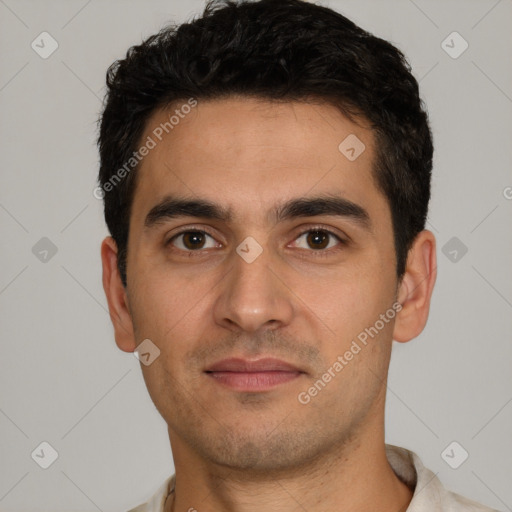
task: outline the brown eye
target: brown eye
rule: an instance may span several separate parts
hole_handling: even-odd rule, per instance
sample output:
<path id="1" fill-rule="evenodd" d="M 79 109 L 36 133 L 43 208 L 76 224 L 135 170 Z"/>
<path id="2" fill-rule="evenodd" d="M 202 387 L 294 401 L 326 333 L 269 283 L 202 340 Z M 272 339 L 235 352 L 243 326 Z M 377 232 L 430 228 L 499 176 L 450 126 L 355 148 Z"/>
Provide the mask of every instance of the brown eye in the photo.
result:
<path id="1" fill-rule="evenodd" d="M 311 248 L 316 249 L 325 249 L 328 245 L 330 235 L 325 232 L 321 231 L 311 231 L 306 238 L 307 242 Z"/>
<path id="2" fill-rule="evenodd" d="M 185 231 L 178 234 L 171 238 L 168 243 L 173 245 L 179 249 L 186 251 L 194 251 L 199 249 L 210 248 L 215 247 L 214 239 L 207 233 L 203 231 L 193 230 L 195 231 Z M 210 246 L 206 246 L 208 237 L 214 242 L 210 242 Z"/>
<path id="3" fill-rule="evenodd" d="M 306 246 L 297 242 L 298 247 L 307 249 L 320 250 L 330 248 L 336 245 L 336 241 L 339 242 L 343 242 L 338 236 L 331 232 L 326 230 L 320 230 L 310 230 L 303 233 L 295 240 L 304 240 Z"/>

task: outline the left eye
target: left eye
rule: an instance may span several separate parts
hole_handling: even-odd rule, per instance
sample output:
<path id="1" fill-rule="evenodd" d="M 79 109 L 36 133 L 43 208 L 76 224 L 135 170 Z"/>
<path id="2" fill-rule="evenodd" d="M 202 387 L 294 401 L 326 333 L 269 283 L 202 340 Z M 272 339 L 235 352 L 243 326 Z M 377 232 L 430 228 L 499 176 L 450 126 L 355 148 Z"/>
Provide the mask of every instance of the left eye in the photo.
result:
<path id="1" fill-rule="evenodd" d="M 331 248 L 334 244 L 330 244 L 330 240 L 335 239 L 339 242 L 343 242 L 338 236 L 331 232 L 326 230 L 310 230 L 300 235 L 296 240 L 303 240 L 308 246 L 304 246 L 296 245 L 302 248 L 318 250 Z"/>

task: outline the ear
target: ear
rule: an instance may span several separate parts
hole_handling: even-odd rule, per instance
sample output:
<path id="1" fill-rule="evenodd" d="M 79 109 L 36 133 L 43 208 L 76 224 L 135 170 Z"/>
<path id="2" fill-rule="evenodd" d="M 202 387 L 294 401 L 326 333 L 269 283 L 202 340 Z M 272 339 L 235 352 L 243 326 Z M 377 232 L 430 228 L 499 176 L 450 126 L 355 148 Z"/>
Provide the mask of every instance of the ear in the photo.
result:
<path id="1" fill-rule="evenodd" d="M 403 306 L 396 318 L 393 335 L 393 339 L 399 342 L 406 342 L 418 336 L 424 328 L 428 318 L 431 297 L 437 275 L 436 242 L 435 237 L 431 231 L 424 230 L 417 235 L 409 252 L 405 272 L 398 289 L 398 302 Z"/>
<path id="2" fill-rule="evenodd" d="M 103 240 L 101 247 L 101 255 L 103 271 L 102 283 L 107 298 L 110 316 L 114 329 L 115 338 L 117 346 L 122 350 L 126 352 L 133 352 L 136 347 L 132 318 L 130 313 L 127 294 L 122 282 L 117 266 L 118 252 L 117 246 L 113 238 L 109 236 Z"/>

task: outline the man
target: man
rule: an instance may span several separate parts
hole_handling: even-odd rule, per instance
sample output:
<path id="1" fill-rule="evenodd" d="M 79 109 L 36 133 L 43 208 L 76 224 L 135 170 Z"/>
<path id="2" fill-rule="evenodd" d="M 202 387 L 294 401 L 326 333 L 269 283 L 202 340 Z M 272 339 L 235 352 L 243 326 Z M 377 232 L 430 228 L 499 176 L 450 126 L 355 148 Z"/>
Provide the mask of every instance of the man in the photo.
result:
<path id="1" fill-rule="evenodd" d="M 167 425 L 176 470 L 149 501 L 132 511 L 356 511 L 491 510 L 446 490 L 413 452 L 384 444 L 384 413 L 386 382 L 393 340 L 407 343 L 425 327 L 436 274 L 435 237 L 425 227 L 429 199 L 433 149 L 427 115 L 419 97 L 418 86 L 403 55 L 389 43 L 372 36 L 332 10 L 297 0 L 262 0 L 254 3 L 209 3 L 202 17 L 182 26 L 167 28 L 133 49 L 107 72 L 108 95 L 101 122 L 99 192 L 104 197 L 106 221 L 111 234 L 102 243 L 103 283 L 119 349 L 137 353 L 150 396 Z"/>

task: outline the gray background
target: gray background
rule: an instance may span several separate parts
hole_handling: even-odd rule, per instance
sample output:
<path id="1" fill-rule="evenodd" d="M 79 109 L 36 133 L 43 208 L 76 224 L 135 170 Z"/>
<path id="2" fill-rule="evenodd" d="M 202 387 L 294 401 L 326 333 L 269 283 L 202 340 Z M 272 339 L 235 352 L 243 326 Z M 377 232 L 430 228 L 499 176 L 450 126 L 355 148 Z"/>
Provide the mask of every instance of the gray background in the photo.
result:
<path id="1" fill-rule="evenodd" d="M 95 140 L 106 69 L 117 57 L 171 20 L 182 21 L 200 10 L 204 2 L 176 0 L 158 1 L 54 1 L 0 0 L 0 138 L 1 148 L 0 219 L 2 238 L 0 289 L 2 356 L 0 360 L 0 510 L 5 511 L 122 511 L 146 499 L 174 470 L 165 424 L 148 396 L 137 359 L 116 348 L 101 282 L 100 243 L 106 234 L 100 201 L 93 197 L 98 161 Z M 436 148 L 431 211 L 428 224 L 438 239 L 438 276 L 429 322 L 422 336 L 407 344 L 395 344 L 390 374 L 387 407 L 387 442 L 413 449 L 450 489 L 501 510 L 512 510 L 512 337 L 512 238 L 511 233 L 512 195 L 512 0 L 388 1 L 333 0 L 323 3 L 339 10 L 364 28 L 395 43 L 409 58 L 430 113 Z M 58 452 L 58 459 L 47 469 L 42 469 L 30 455 L 45 440 Z M 48 31 L 60 47 L 45 60 L 30 45 L 42 31 Z M 440 455 L 455 440 L 470 454 L 458 469 L 452 469 Z M 467 50 L 456 59 L 447 54 L 441 43 L 455 30 L 470 44 Z M 461 49 L 461 39 L 448 39 L 452 53 Z M 47 237 L 58 252 L 41 253 L 48 244 Z M 451 460 L 462 456 L 457 447 Z"/>

